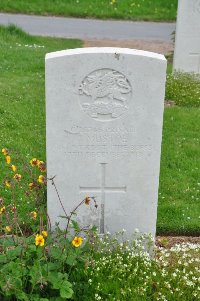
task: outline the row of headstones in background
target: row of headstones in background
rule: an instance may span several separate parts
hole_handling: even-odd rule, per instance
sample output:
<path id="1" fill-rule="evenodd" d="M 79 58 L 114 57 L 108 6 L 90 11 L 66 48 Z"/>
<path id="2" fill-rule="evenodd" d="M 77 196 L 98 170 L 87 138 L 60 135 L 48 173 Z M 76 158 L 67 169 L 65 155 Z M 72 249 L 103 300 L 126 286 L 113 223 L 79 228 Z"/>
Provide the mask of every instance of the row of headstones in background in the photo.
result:
<path id="1" fill-rule="evenodd" d="M 176 31 L 175 46 L 174 59 L 173 68 L 175 71 L 188 72 L 193 72 L 200 75 L 200 0 L 179 0 L 178 5 L 178 10 Z"/>
<path id="2" fill-rule="evenodd" d="M 155 235 L 156 227 L 158 191 L 163 116 L 166 69 L 166 60 L 163 55 L 136 50 L 116 48 L 86 48 L 49 53 L 46 57 L 46 121 L 48 178 L 55 176 L 55 182 L 64 206 L 68 213 L 86 196 L 95 197 L 98 205 L 97 210 L 93 205 L 80 207 L 77 217 L 78 221 L 85 226 L 93 224 L 99 228 L 100 233 L 108 232 L 113 233 L 126 229 L 128 239 L 133 233 L 135 228 Z M 62 228 L 66 220 L 58 217 L 64 215 L 54 188 L 49 181 L 48 186 L 48 212 L 52 225 L 59 221 Z"/>

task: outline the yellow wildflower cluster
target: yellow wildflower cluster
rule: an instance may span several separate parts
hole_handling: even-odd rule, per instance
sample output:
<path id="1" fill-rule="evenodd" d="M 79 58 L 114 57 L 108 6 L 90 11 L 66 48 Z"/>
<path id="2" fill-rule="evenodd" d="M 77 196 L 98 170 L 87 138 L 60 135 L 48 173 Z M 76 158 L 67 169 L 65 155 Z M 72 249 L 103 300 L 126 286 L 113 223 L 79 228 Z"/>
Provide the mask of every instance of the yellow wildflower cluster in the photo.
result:
<path id="1" fill-rule="evenodd" d="M 36 246 L 44 246 L 45 241 L 43 235 L 37 234 L 35 238 L 35 242 Z"/>
<path id="2" fill-rule="evenodd" d="M 12 227 L 10 226 L 6 226 L 5 229 L 6 232 L 11 232 L 12 231 Z"/>
<path id="3" fill-rule="evenodd" d="M 8 180 L 5 181 L 5 185 L 7 188 L 11 188 L 11 182 Z"/>
<path id="4" fill-rule="evenodd" d="M 30 213 L 31 220 L 32 219 L 36 220 L 35 219 L 37 218 L 37 212 L 33 211 Z"/>
<path id="5" fill-rule="evenodd" d="M 14 172 L 16 172 L 17 169 L 15 165 L 11 165 L 11 170 Z"/>
<path id="6" fill-rule="evenodd" d="M 38 182 L 41 184 L 44 184 L 46 180 L 44 176 L 42 175 L 41 174 L 38 178 Z"/>
<path id="7" fill-rule="evenodd" d="M 37 234 L 35 238 L 35 242 L 36 246 L 44 246 L 45 241 L 44 237 L 47 237 L 48 236 L 48 232 L 44 230 L 41 232 L 43 234 Z"/>
<path id="8" fill-rule="evenodd" d="M 42 233 L 43 237 L 47 237 L 48 236 L 48 232 L 44 230 L 40 233 Z"/>
<path id="9" fill-rule="evenodd" d="M 3 155 L 7 156 L 9 153 L 8 149 L 7 148 L 3 148 L 2 151 Z"/>
<path id="10" fill-rule="evenodd" d="M 36 183 L 31 182 L 30 184 L 29 182 L 29 188 L 32 190 L 35 186 L 36 188 Z"/>
<path id="11" fill-rule="evenodd" d="M 38 160 L 37 158 L 34 158 L 30 160 L 30 162 L 31 166 L 36 167 L 38 167 L 41 172 L 46 172 L 46 164 L 42 161 Z M 39 184 L 43 184 L 46 183 L 46 178 L 42 175 L 40 175 L 37 180 L 37 181 Z M 32 182 L 29 184 L 29 188 L 32 189 L 36 187 L 37 185 L 36 183 Z"/>
<path id="12" fill-rule="evenodd" d="M 85 204 L 85 205 L 89 205 L 91 200 L 87 194 L 84 200 Z"/>
<path id="13" fill-rule="evenodd" d="M 16 172 L 17 168 L 16 166 L 12 164 L 12 165 L 9 164 L 11 164 L 11 156 L 9 154 L 9 150 L 7 148 L 3 148 L 2 151 L 2 152 L 5 157 L 6 162 L 9 166 L 10 165 L 10 168 L 13 172 Z M 17 173 L 18 174 L 15 174 L 13 178 L 17 181 L 20 181 L 22 177 L 21 174 Z M 8 188 L 11 188 L 12 184 L 11 186 L 11 182 L 10 180 L 6 180 L 5 182 L 5 186 Z"/>
<path id="14" fill-rule="evenodd" d="M 4 206 L 0 208 L 0 215 L 4 213 L 6 209 L 5 206 Z"/>
<path id="15" fill-rule="evenodd" d="M 5 158 L 6 158 L 6 163 L 9 164 L 11 163 L 11 158 L 8 154 Z"/>
<path id="16" fill-rule="evenodd" d="M 35 167 L 33 166 L 35 166 L 39 168 L 41 172 L 46 172 L 46 166 L 44 162 L 39 160 L 35 158 L 31 159 L 30 162 L 31 166 Z"/>
<path id="17" fill-rule="evenodd" d="M 20 174 L 15 174 L 13 178 L 17 181 L 20 181 L 22 177 Z"/>
<path id="18" fill-rule="evenodd" d="M 39 184 L 43 184 L 46 183 L 46 178 L 42 175 L 40 175 L 37 180 L 37 181 Z M 37 185 L 37 183 L 36 182 L 33 182 L 29 183 L 29 188 L 30 190 L 34 189 Z"/>
<path id="19" fill-rule="evenodd" d="M 75 247 L 80 247 L 81 246 L 83 242 L 83 238 L 81 237 L 76 237 L 78 236 L 74 237 L 74 239 L 72 241 L 72 245 Z"/>

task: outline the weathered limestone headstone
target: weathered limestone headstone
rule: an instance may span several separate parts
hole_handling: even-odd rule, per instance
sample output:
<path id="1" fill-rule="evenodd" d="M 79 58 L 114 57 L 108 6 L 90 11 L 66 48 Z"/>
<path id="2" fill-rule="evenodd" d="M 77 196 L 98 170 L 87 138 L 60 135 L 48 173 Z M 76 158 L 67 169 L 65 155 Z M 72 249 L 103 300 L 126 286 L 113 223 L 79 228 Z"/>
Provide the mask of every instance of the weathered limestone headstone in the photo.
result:
<path id="1" fill-rule="evenodd" d="M 173 68 L 175 71 L 188 72 L 200 73 L 200 0 L 179 0 L 178 9 L 178 13 L 176 30 L 175 47 Z"/>
<path id="2" fill-rule="evenodd" d="M 94 224 L 98 226 L 100 233 L 108 232 L 112 233 L 125 229 L 129 238 L 137 227 L 142 232 L 155 233 L 156 224 L 160 158 L 166 65 L 165 57 L 158 54 L 136 50 L 116 48 L 86 48 L 49 53 L 46 57 L 46 83 L 47 155 L 48 177 L 56 176 L 55 181 L 65 208 L 68 213 L 87 195 L 96 197 L 98 208 L 84 205 L 79 212 L 78 216 L 79 220 L 84 226 Z M 64 215 L 53 186 L 49 182 L 48 189 L 48 211 L 52 224 L 60 220 L 61 227 L 66 220 L 58 219 L 60 215 Z"/>

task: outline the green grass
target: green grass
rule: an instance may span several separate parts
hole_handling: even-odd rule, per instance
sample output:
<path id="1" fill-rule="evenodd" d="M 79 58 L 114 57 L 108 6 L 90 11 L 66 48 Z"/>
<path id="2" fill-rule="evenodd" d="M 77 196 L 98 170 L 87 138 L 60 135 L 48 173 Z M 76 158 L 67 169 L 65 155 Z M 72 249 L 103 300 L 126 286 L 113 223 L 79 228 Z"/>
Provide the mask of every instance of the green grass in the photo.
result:
<path id="1" fill-rule="evenodd" d="M 0 55 L 1 59 L 0 92 L 0 125 L 1 129 L 0 134 L 1 148 L 6 147 L 19 153 L 23 163 L 19 163 L 19 159 L 15 160 L 12 154 L 13 160 L 12 164 L 17 165 L 17 172 L 23 175 L 21 183 L 22 186 L 31 182 L 26 172 L 25 176 L 24 163 L 29 164 L 29 161 L 34 157 L 39 159 L 45 161 L 45 87 L 44 72 L 45 54 L 54 51 L 77 47 L 81 47 L 82 42 L 78 40 L 55 39 L 51 38 L 32 37 L 13 26 L 7 28 L 0 26 Z M 18 189 L 19 196 L 17 201 L 17 205 L 20 209 L 20 217 L 25 216 L 32 211 L 37 209 L 34 202 L 30 196 L 21 192 L 22 189 Z M 3 155 L 1 155 L 0 166 L 0 183 L 9 172 L 4 160 Z M 13 202 L 13 193 L 9 189 L 1 188 L 0 196 L 3 196 L 8 203 Z M 26 221 L 31 222 L 30 218 Z"/>
<path id="2" fill-rule="evenodd" d="M 21 13 L 44 15 L 58 15 L 62 16 L 85 17 L 105 19 L 114 19 L 137 20 L 145 20 L 158 21 L 163 20 L 167 21 L 176 20 L 177 0 L 103 0 L 34 0 L 0 0 L 0 11 L 4 12 Z"/>
<path id="3" fill-rule="evenodd" d="M 169 100 L 173 99 L 176 103 L 176 104 L 187 107 L 193 106 L 200 107 L 200 76 L 198 75 L 186 73 L 175 73 L 173 74 L 169 73 L 168 75 L 166 89 L 166 98 Z"/>
<path id="4" fill-rule="evenodd" d="M 69 48 L 80 47 L 82 42 L 75 40 L 71 40 L 35 37 L 30 36 L 12 26 L 8 28 L 0 27 L 0 37 L 1 43 L 0 47 L 1 67 L 0 94 L 0 123 L 1 129 L 0 133 L 1 147 L 19 150 L 26 162 L 35 157 L 45 161 L 45 125 L 44 56 L 48 52 Z M 199 136 L 200 122 L 200 111 L 199 104 L 195 90 L 191 90 L 189 94 L 188 103 L 188 107 L 184 107 L 187 102 L 187 96 L 183 104 L 179 101 L 179 106 L 165 109 L 161 165 L 157 231 L 158 234 L 176 233 L 177 234 L 200 234 L 200 180 L 199 176 L 200 164 L 200 140 Z M 2 179 L 3 172 L 5 165 L 3 155 L 0 164 L 0 179 Z M 179 88 L 179 93 L 184 94 L 184 89 L 188 88 L 183 84 Z M 33 210 L 33 207 L 29 208 L 27 204 L 23 210 Z M 171 92 L 173 83 L 167 82 Z M 176 100 L 175 97 L 170 100 Z M 8 200 L 12 197 L 9 195 Z"/>
<path id="5" fill-rule="evenodd" d="M 1 42 L 0 46 L 1 62 L 0 99 L 0 125 L 1 127 L 0 138 L 2 145 L 7 145 L 7 147 L 20 150 L 22 154 L 28 157 L 33 156 L 40 157 L 44 159 L 45 155 L 45 97 L 44 64 L 45 54 L 49 52 L 71 48 L 81 47 L 82 43 L 78 40 L 55 39 L 51 38 L 32 37 L 11 25 L 8 29 L 0 26 L 0 38 Z"/>
<path id="6" fill-rule="evenodd" d="M 188 108 L 178 107 L 165 109 L 164 119 L 163 138 L 161 164 L 159 199 L 157 229 L 157 233 L 180 234 L 200 234 L 200 181 L 199 177 L 200 165 L 200 138 L 199 134 L 200 124 L 200 108 L 196 108 L 192 107 Z"/>

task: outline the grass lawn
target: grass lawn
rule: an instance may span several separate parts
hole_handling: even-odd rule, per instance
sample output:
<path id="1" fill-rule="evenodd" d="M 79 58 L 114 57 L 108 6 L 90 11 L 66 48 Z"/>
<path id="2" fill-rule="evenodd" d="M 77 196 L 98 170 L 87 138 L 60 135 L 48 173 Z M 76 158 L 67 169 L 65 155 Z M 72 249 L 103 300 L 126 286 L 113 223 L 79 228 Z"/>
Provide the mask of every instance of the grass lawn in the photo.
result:
<path id="1" fill-rule="evenodd" d="M 1 61 L 0 102 L 1 148 L 5 147 L 18 150 L 24 159 L 28 162 L 35 157 L 45 161 L 45 103 L 44 88 L 45 84 L 44 79 L 44 56 L 48 52 L 70 48 L 81 47 L 81 41 L 38 37 L 32 37 L 11 26 L 10 28 L 0 27 L 0 38 L 1 42 L 0 51 Z M 179 106 L 165 108 L 161 168 L 159 198 L 157 232 L 159 234 L 175 233 L 178 234 L 200 234 L 200 180 L 199 176 L 200 164 L 200 140 L 199 136 L 200 122 L 200 111 L 197 94 L 193 95 L 191 90 L 190 96 L 189 107 L 185 99 L 183 105 L 180 101 Z M 21 197 L 21 206 L 24 212 L 34 210 L 29 203 Z M 2 154 L 0 162 L 0 179 L 2 182 L 5 172 L 5 162 Z M 1 195 L 10 202 L 11 195 L 1 187 Z M 167 93 L 172 90 L 171 85 L 167 89 Z"/>
<path id="2" fill-rule="evenodd" d="M 174 21 L 176 17 L 177 4 L 177 0 L 113 0 L 44 0 L 0 0 L 0 11 L 3 12 L 22 13 L 44 15 L 57 15 L 61 16 L 84 17 L 107 19 L 141 20 L 156 21 Z"/>

